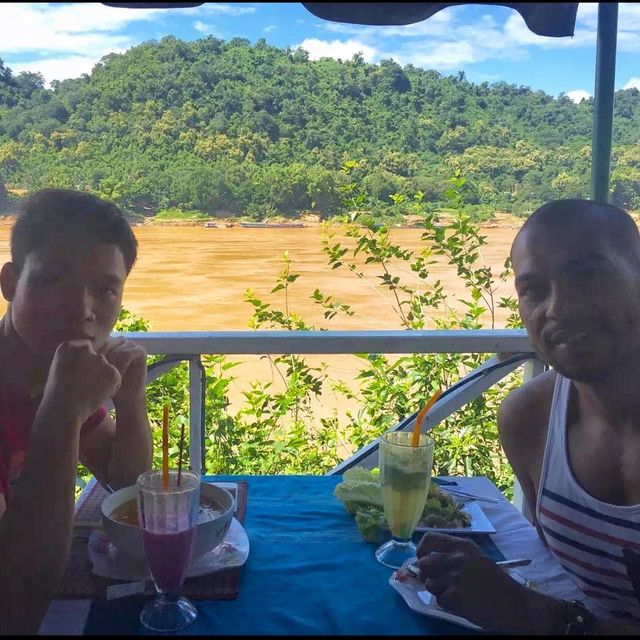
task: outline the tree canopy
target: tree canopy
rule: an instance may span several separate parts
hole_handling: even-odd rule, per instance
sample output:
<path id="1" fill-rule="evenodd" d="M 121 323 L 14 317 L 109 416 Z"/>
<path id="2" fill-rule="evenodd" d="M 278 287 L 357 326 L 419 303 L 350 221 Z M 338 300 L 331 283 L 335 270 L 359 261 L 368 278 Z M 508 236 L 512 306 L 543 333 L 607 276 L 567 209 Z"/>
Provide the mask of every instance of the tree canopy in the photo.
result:
<path id="1" fill-rule="evenodd" d="M 260 40 L 253 45 L 242 37 L 226 41 L 211 37 L 189 42 L 169 36 L 134 47 L 123 54 L 110 53 L 81 78 L 53 82 L 47 89 L 41 74 L 23 72 L 16 75 L 0 60 L 0 182 L 10 190 L 58 186 L 88 190 L 116 201 L 128 211 L 152 215 L 156 210 L 170 208 L 262 218 L 278 213 L 292 217 L 308 209 L 327 216 L 340 212 L 341 190 L 348 178 L 360 181 L 371 200 L 390 205 L 389 195 L 422 192 L 427 202 L 440 203 L 447 179 L 458 169 L 467 177 L 464 197 L 468 203 L 525 213 L 546 200 L 561 197 L 588 197 L 593 101 L 588 99 L 576 104 L 563 94 L 558 98 L 531 89 L 502 82 L 473 84 L 461 73 L 451 77 L 387 60 L 368 65 L 359 54 L 346 61 L 324 58 L 313 62 L 303 50 L 281 50 Z M 613 202 L 626 208 L 640 208 L 640 91 L 631 88 L 616 94 L 611 188 Z M 349 177 L 340 169 L 347 162 L 357 162 L 355 174 Z"/>

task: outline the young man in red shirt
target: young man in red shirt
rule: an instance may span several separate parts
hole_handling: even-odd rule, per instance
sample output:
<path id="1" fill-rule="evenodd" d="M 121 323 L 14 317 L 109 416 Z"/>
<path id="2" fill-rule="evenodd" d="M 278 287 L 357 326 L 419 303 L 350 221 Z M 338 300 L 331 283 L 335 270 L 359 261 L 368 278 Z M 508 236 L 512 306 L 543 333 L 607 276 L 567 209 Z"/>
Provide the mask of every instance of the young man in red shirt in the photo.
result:
<path id="1" fill-rule="evenodd" d="M 146 355 L 144 349 L 123 338 L 109 337 L 120 312 L 124 283 L 136 259 L 137 241 L 119 208 L 87 193 L 45 188 L 25 200 L 11 234 L 11 259 L 0 270 L 0 286 L 9 308 L 0 322 L 0 555 L 0 633 L 35 633 L 67 564 L 71 540 L 77 462 L 82 462 L 102 483 L 117 488 L 135 483 L 138 475 L 151 467 L 152 444 L 146 408 Z M 102 404 L 112 398 L 116 414 L 115 422 L 107 413 Z"/>

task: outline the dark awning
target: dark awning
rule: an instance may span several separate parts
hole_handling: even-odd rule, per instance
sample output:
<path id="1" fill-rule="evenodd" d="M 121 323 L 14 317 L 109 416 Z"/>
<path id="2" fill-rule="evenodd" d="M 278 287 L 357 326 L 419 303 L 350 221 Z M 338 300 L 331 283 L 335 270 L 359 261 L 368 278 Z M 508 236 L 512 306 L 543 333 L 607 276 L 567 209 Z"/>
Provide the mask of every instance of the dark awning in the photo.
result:
<path id="1" fill-rule="evenodd" d="M 423 21 L 444 8 L 468 3 L 330 3 L 301 3 L 314 15 L 323 19 L 339 22 L 368 25 L 405 25 Z M 489 2 L 476 4 L 497 5 L 512 8 L 522 16 L 528 28 L 537 35 L 558 37 L 573 36 L 578 3 L 559 3 L 555 2 L 541 3 L 493 3 Z"/>
<path id="2" fill-rule="evenodd" d="M 444 8 L 469 3 L 330 3 L 302 3 L 305 8 L 319 18 L 339 22 L 368 25 L 407 25 L 425 20 Z M 512 8 L 522 16 L 528 28 L 537 35 L 558 37 L 573 36 L 578 3 L 523 3 L 486 2 L 471 4 L 497 5 Z M 126 8 L 180 8 L 200 6 L 204 2 L 159 2 L 155 3 L 133 2 L 102 2 L 106 6 Z"/>

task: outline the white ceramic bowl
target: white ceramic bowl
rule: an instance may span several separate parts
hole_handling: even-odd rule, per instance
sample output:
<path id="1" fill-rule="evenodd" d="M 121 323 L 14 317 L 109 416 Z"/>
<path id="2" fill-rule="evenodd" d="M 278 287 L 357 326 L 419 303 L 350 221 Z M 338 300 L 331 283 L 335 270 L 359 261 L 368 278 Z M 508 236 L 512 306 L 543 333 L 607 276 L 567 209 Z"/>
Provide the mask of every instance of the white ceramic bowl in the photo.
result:
<path id="1" fill-rule="evenodd" d="M 232 495 L 224 488 L 208 483 L 201 483 L 201 496 L 209 498 L 220 506 L 222 513 L 211 516 L 200 517 L 198 521 L 193 558 L 199 557 L 214 548 L 222 542 L 228 530 L 235 511 L 235 501 Z M 102 503 L 101 508 L 103 528 L 108 538 L 117 549 L 139 560 L 145 560 L 145 556 L 141 532 L 138 526 L 123 523 L 112 518 L 111 515 L 117 507 L 132 499 L 137 499 L 138 489 L 135 484 L 121 489 L 108 496 Z"/>

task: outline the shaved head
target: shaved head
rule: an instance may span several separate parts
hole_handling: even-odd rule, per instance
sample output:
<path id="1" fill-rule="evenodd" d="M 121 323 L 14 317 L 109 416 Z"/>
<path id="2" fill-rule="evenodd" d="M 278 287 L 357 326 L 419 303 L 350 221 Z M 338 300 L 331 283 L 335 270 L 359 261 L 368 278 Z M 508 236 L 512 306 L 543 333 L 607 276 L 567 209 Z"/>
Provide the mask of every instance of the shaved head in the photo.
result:
<path id="1" fill-rule="evenodd" d="M 514 239 L 511 255 L 513 259 L 513 248 L 524 235 L 536 235 L 540 232 L 561 237 L 577 230 L 581 233 L 605 240 L 608 248 L 617 253 L 622 254 L 640 266 L 640 235 L 637 225 L 627 212 L 615 206 L 582 199 L 554 200 L 538 208 L 525 222 Z"/>

